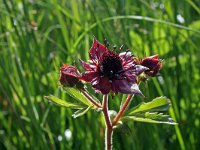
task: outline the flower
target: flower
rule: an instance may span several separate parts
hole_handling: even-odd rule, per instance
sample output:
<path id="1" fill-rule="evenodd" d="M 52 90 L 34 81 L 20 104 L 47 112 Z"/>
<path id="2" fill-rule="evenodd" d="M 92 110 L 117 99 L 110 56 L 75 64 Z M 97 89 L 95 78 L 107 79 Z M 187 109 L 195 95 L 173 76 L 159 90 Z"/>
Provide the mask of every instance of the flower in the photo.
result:
<path id="1" fill-rule="evenodd" d="M 149 75 L 147 76 L 152 76 L 152 77 L 156 76 L 162 67 L 162 63 L 159 59 L 157 54 L 149 57 L 147 57 L 141 60 L 140 65 L 144 66 L 148 68 L 149 68 L 149 69 L 145 71 L 145 74 Z"/>
<path id="2" fill-rule="evenodd" d="M 90 58 L 89 63 L 83 62 L 85 61 L 80 60 L 80 62 L 85 71 L 82 75 L 81 79 L 87 82 L 91 82 L 92 86 L 95 90 L 97 92 L 99 92 L 103 94 L 107 94 L 110 92 L 118 93 L 118 92 L 126 94 L 141 94 L 141 91 L 139 89 L 137 82 L 137 76 L 141 74 L 143 72 L 149 68 L 147 68 L 141 65 L 139 65 L 135 63 L 136 59 L 135 59 L 130 51 L 123 52 L 119 53 L 119 54 L 115 52 L 110 50 L 106 45 L 108 44 L 106 42 L 105 45 L 104 45 L 100 43 L 94 37 L 94 41 L 92 46 L 90 49 L 89 54 Z"/>
<path id="3" fill-rule="evenodd" d="M 79 79 L 81 76 L 81 75 L 75 66 L 70 66 L 66 64 L 64 64 L 60 69 L 60 83 L 64 86 L 72 87 L 76 85 L 79 81 Z"/>

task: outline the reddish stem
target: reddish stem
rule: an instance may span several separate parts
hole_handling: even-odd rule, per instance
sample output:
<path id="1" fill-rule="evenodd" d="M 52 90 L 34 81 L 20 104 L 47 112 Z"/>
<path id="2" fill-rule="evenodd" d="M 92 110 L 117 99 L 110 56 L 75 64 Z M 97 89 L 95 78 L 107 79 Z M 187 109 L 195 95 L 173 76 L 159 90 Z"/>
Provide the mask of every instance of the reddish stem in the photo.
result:
<path id="1" fill-rule="evenodd" d="M 108 112 L 108 95 L 104 95 L 103 98 L 102 106 L 103 106 L 102 110 L 105 120 L 106 125 L 105 136 L 105 150 L 112 150 L 112 140 L 113 130 L 110 118 Z"/>
<path id="2" fill-rule="evenodd" d="M 135 95 L 131 94 L 129 94 L 126 99 L 126 100 L 121 108 L 116 116 L 113 121 L 112 126 L 115 126 L 116 124 L 119 120 L 123 114 L 131 100 L 133 99 L 131 98 Z"/>
<path id="3" fill-rule="evenodd" d="M 110 130 L 110 128 L 106 128 L 105 133 L 105 143 L 106 147 L 105 145 L 105 150 L 112 150 L 112 141 L 113 131 L 112 127 Z"/>
<path id="4" fill-rule="evenodd" d="M 82 94 L 94 105 L 99 108 L 102 108 L 101 104 L 97 102 L 89 95 L 87 91 L 83 90 L 81 90 Z"/>

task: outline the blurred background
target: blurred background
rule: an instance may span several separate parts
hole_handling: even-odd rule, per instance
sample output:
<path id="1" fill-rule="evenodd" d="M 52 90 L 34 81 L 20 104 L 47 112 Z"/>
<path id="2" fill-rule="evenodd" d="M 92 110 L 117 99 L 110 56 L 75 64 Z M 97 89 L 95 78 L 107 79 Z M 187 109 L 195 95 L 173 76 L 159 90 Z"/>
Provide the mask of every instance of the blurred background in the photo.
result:
<path id="1" fill-rule="evenodd" d="M 113 141 L 115 150 L 138 150 L 142 149 L 147 150 L 162 150 L 167 149 L 180 150 L 191 150 L 200 149 L 200 75 L 200 0 L 194 0 L 108 0 L 103 0 L 99 1 L 95 0 L 0 0 L 0 150 L 33 149 L 88 150 L 93 149 L 100 150 L 104 149 L 104 128 L 103 119 L 100 113 L 92 110 L 82 117 L 72 119 L 73 110 L 62 108 L 50 103 L 43 96 L 52 94 L 60 98 L 74 100 L 65 93 L 58 87 L 59 69 L 63 63 L 74 64 L 79 64 L 77 59 L 87 60 L 89 49 L 93 41 L 93 34 L 101 43 L 106 38 L 112 46 L 116 45 L 117 49 L 124 43 L 124 50 L 129 49 L 137 56 L 141 57 L 153 55 L 158 53 L 161 59 L 164 59 L 161 76 L 152 79 L 145 83 L 141 84 L 141 89 L 146 97 L 136 96 L 131 105 L 133 106 L 142 101 L 147 102 L 158 96 L 164 95 L 171 99 L 172 106 L 168 113 L 180 124 L 178 126 L 164 125 L 130 122 L 115 131 Z M 115 97 L 114 99 L 110 99 L 109 104 L 112 109 L 118 110 L 120 103 L 120 98 Z M 97 93 L 97 97 L 101 98 Z"/>

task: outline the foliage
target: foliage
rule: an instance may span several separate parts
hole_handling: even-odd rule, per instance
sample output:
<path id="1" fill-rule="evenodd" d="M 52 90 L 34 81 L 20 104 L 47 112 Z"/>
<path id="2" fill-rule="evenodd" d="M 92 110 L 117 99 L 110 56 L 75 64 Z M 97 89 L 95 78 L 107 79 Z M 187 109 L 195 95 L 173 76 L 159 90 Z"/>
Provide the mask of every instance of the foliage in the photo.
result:
<path id="1" fill-rule="evenodd" d="M 166 111 L 168 110 L 171 103 L 170 100 L 165 97 L 158 97 L 147 103 L 142 103 L 135 107 L 130 110 L 129 109 L 129 114 L 128 112 L 126 117 L 125 115 L 122 119 L 128 120 L 132 120 L 141 122 L 156 123 L 174 124 L 177 124 L 167 115 L 162 114 L 164 113 L 160 113 L 160 111 Z"/>
<path id="2" fill-rule="evenodd" d="M 117 1 L 67 0 L 29 1 L 21 0 L 13 1 L 0 0 L 0 100 L 0 149 L 95 149 L 103 149 L 103 132 L 100 127 L 103 123 L 99 113 L 89 112 L 83 116 L 73 120 L 72 114 L 72 110 L 58 107 L 53 107 L 48 101 L 44 100 L 44 96 L 50 93 L 75 105 L 78 103 L 74 98 L 62 93 L 56 82 L 59 77 L 59 68 L 62 63 L 78 63 L 79 58 L 86 60 L 88 56 L 88 51 L 92 42 L 91 35 L 95 35 L 101 42 L 106 37 L 111 43 L 115 43 L 128 44 L 124 46 L 140 56 L 148 56 L 157 53 L 164 59 L 164 68 L 161 72 L 161 76 L 151 80 L 146 84 L 141 84 L 141 88 L 146 89 L 145 98 L 137 97 L 132 102 L 130 108 L 136 106 L 143 101 L 148 104 L 149 100 L 160 95 L 165 95 L 171 99 L 173 108 L 169 110 L 169 113 L 175 121 L 179 123 L 177 126 L 159 125 L 148 125 L 130 121 L 118 128 L 113 140 L 116 149 L 196 149 L 200 148 L 200 125 L 199 121 L 200 115 L 199 110 L 200 104 L 199 99 L 200 95 L 199 86 L 199 73 L 200 22 L 199 17 L 200 13 L 200 5 L 198 0 L 177 1 L 169 0 L 160 0 L 137 1 L 125 0 Z M 163 114 L 151 112 L 143 112 L 139 117 L 148 117 L 149 113 L 153 113 L 154 117 L 167 118 Z M 112 96 L 110 104 L 113 109 L 119 107 L 121 102 L 121 98 L 115 99 L 115 103 L 112 102 Z M 72 137 L 67 139 L 64 131 L 71 131 Z M 86 112 L 88 107 L 83 107 L 82 113 Z M 131 134 L 126 136 L 126 132 Z M 153 135 L 150 139 L 148 135 Z"/>

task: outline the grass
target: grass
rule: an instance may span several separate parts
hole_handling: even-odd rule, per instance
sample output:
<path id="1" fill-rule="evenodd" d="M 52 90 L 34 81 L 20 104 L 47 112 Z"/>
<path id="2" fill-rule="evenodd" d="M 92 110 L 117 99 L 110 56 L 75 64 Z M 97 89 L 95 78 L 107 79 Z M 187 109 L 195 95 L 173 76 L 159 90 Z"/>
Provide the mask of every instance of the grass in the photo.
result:
<path id="1" fill-rule="evenodd" d="M 133 105 L 140 101 L 148 101 L 158 96 L 165 95 L 172 100 L 172 107 L 169 112 L 179 124 L 178 126 L 159 125 L 145 124 L 132 122 L 117 130 L 114 136 L 114 149 L 196 149 L 200 148 L 200 120 L 200 100 L 200 85 L 199 69 L 200 47 L 200 4 L 198 0 L 184 0 L 178 1 L 168 0 L 138 0 L 140 1 L 122 0 L 118 1 L 72 0 L 27 1 L 23 0 L 0 0 L 0 149 L 95 149 L 103 149 L 104 141 L 102 116 L 96 112 L 91 112 L 77 119 L 73 119 L 71 110 L 58 107 L 44 100 L 44 96 L 52 94 L 64 99 L 72 99 L 65 93 L 61 92 L 58 86 L 59 68 L 61 64 L 66 63 L 70 64 L 77 63 L 79 58 L 86 60 L 88 57 L 88 51 L 92 43 L 93 34 L 102 42 L 106 37 L 112 45 L 116 44 L 119 48 L 124 43 L 126 49 L 131 49 L 135 55 L 142 57 L 152 55 L 158 53 L 164 61 L 163 69 L 160 77 L 152 79 L 146 84 L 142 84 L 141 88 L 146 98 L 142 98 L 138 96 L 132 104 Z M 120 104 L 120 100 L 111 100 L 110 105 L 114 108 Z M 71 139 L 66 139 L 64 135 L 66 129 L 70 130 L 72 134 Z M 58 136 L 63 137 L 60 141 Z"/>

